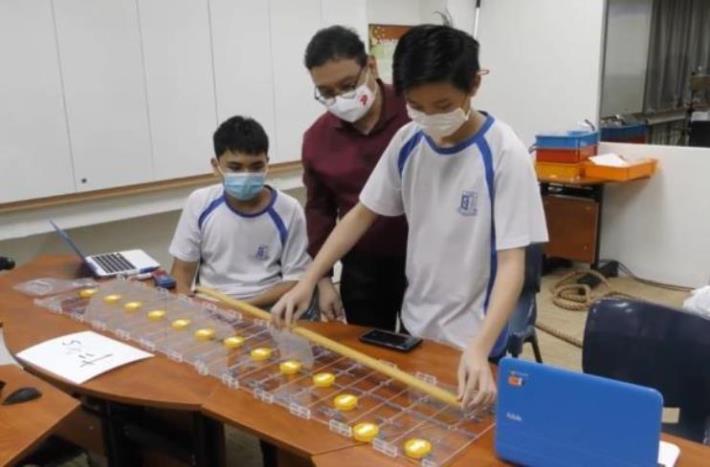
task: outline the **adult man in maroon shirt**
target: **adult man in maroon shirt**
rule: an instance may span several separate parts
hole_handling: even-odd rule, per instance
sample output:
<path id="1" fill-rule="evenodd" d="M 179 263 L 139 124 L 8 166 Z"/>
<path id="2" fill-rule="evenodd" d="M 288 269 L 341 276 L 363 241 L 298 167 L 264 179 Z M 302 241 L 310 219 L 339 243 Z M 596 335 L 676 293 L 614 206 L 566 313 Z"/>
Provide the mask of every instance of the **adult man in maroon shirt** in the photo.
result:
<path id="1" fill-rule="evenodd" d="M 394 134 L 409 120 L 403 98 L 395 94 L 393 88 L 379 81 L 375 59 L 367 56 L 364 45 L 355 32 L 341 26 L 331 26 L 317 32 L 308 44 L 305 55 L 305 64 L 315 85 L 314 96 L 327 110 L 304 134 L 302 157 L 305 184 L 307 191 L 306 213 L 309 241 L 309 254 L 315 256 L 336 224 L 357 202 L 362 188 Z M 394 330 L 406 286 L 405 263 L 407 229 L 406 220 L 404 216 L 393 218 L 380 217 L 343 261 L 340 292 L 342 304 L 329 276 L 319 282 L 319 304 L 321 311 L 331 318 L 341 316 L 343 309 L 349 323 Z"/>

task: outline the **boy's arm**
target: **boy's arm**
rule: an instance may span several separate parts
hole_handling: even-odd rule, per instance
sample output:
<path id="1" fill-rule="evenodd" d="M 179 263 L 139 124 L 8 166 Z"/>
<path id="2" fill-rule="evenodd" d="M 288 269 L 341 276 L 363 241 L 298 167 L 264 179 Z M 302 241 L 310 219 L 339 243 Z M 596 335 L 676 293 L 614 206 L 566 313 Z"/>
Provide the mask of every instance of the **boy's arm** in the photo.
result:
<path id="1" fill-rule="evenodd" d="M 378 214 L 366 207 L 361 203 L 357 203 L 337 225 L 320 250 L 317 256 L 296 287 L 284 295 L 272 309 L 273 319 L 276 325 L 290 324 L 296 319 L 308 308 L 315 286 L 337 261 L 343 257 L 357 242 L 377 218 Z"/>
<path id="2" fill-rule="evenodd" d="M 525 247 L 497 251 L 497 272 L 488 308 L 482 327 L 477 336 L 472 339 L 464 350 L 460 363 L 458 372 L 459 388 L 459 396 L 464 406 L 486 406 L 492 404 L 496 396 L 496 383 L 490 370 L 488 358 L 498 337 L 514 310 L 520 295 L 523 286 L 525 262 Z"/>
<path id="3" fill-rule="evenodd" d="M 199 212 L 205 201 L 201 195 L 202 191 L 198 190 L 192 193 L 188 198 L 182 211 L 168 251 L 173 258 L 173 263 L 170 273 L 176 280 L 176 289 L 178 293 L 191 294 L 193 282 L 197 273 L 200 260 L 202 237 L 199 224 Z"/>
<path id="4" fill-rule="evenodd" d="M 397 216 L 404 213 L 404 207 L 401 195 L 401 176 L 397 164 L 402 142 L 404 128 L 393 137 L 367 181 L 360 195 L 360 202 L 349 211 L 336 226 L 318 253 L 314 261 L 296 287 L 282 297 L 272 309 L 273 321 L 276 325 L 290 324 L 302 314 L 307 308 L 316 285 L 332 267 L 339 260 L 355 245 L 376 219 L 378 215 L 389 216 Z"/>
<path id="5" fill-rule="evenodd" d="M 190 294 L 192 291 L 192 286 L 197 270 L 199 262 L 189 262 L 174 258 L 171 270 L 170 275 L 174 277 L 176 281 L 176 293 Z"/>
<path id="6" fill-rule="evenodd" d="M 260 308 L 268 308 L 275 304 L 280 298 L 297 284 L 297 281 L 288 280 L 278 283 L 253 297 L 244 301 L 247 303 Z"/>

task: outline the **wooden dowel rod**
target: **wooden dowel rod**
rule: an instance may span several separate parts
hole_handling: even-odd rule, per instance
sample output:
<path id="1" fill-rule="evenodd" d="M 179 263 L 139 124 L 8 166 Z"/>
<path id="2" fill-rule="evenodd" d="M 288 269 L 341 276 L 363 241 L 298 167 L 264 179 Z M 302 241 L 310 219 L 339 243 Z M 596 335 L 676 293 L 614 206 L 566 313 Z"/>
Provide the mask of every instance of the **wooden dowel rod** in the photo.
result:
<path id="1" fill-rule="evenodd" d="M 353 360 L 417 390 L 451 406 L 460 407 L 460 403 L 454 394 L 437 386 L 428 383 L 410 374 L 382 362 L 363 353 L 346 346 L 305 328 L 296 325 L 291 328 L 291 332 L 327 349 Z M 215 299 L 228 306 L 257 318 L 269 321 L 271 320 L 271 314 L 258 308 L 209 288 L 199 286 L 195 289 L 199 293 Z"/>

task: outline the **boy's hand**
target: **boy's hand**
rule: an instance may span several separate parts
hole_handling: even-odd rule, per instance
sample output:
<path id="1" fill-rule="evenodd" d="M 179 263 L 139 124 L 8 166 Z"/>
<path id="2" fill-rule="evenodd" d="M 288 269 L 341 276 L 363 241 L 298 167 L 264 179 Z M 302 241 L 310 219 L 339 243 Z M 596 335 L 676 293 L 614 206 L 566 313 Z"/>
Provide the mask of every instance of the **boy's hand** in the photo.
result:
<path id="1" fill-rule="evenodd" d="M 482 351 L 476 344 L 475 340 L 467 346 L 461 357 L 458 370 L 458 397 L 461 402 L 464 409 L 467 410 L 483 408 L 488 408 L 495 402 L 497 391 L 496 382 L 490 369 L 487 352 Z"/>
<path id="2" fill-rule="evenodd" d="M 325 277 L 319 281 L 318 286 L 319 295 L 318 300 L 319 309 L 323 314 L 327 321 L 340 320 L 344 320 L 344 308 L 339 294 L 334 285 L 329 277 Z"/>
<path id="3" fill-rule="evenodd" d="M 295 287 L 281 297 L 277 303 L 271 308 L 272 319 L 272 323 L 278 328 L 292 325 L 294 321 L 298 320 L 303 313 L 307 310 L 311 302 L 314 286 L 304 281 L 300 281 Z"/>

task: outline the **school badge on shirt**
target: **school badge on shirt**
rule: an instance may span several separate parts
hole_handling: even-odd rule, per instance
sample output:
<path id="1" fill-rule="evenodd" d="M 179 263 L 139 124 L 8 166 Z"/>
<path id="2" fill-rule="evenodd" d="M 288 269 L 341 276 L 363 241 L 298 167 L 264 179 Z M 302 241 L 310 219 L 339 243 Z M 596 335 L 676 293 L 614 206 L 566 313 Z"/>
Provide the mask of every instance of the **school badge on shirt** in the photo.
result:
<path id="1" fill-rule="evenodd" d="M 259 245 L 257 249 L 255 255 L 256 259 L 263 260 L 267 260 L 269 255 L 269 247 L 266 245 Z"/>
<path id="2" fill-rule="evenodd" d="M 458 212 L 462 215 L 467 216 L 473 216 L 477 215 L 477 206 L 478 194 L 473 191 L 463 191 L 460 200 L 458 208 Z"/>

